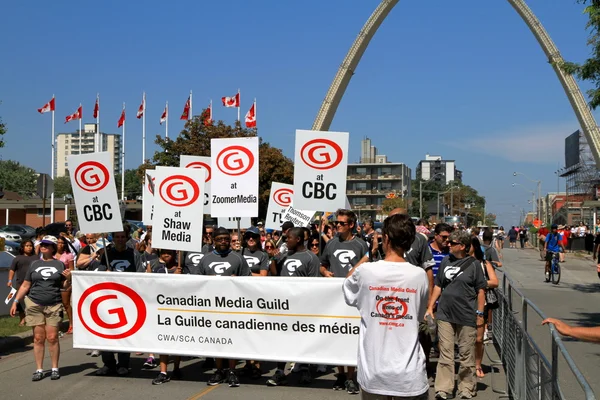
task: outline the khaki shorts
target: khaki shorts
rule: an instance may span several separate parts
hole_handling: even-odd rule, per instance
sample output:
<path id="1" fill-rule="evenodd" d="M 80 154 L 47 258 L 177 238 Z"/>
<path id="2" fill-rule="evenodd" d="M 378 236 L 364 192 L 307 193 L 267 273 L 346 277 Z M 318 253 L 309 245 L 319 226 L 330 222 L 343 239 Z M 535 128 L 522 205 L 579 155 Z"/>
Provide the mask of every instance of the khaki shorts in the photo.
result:
<path id="1" fill-rule="evenodd" d="M 50 306 L 44 306 L 38 305 L 33 302 L 26 296 L 24 300 L 25 304 L 25 319 L 26 325 L 32 327 L 42 325 L 47 325 L 57 327 L 59 326 L 63 318 L 63 307 L 62 303 L 57 304 Z"/>

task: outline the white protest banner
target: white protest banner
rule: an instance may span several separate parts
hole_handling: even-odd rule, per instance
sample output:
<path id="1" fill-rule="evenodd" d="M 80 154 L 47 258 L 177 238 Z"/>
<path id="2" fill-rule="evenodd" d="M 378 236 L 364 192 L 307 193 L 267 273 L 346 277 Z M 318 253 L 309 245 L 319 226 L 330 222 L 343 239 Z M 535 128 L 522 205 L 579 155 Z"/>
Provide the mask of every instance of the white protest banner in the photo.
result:
<path id="1" fill-rule="evenodd" d="M 277 182 L 272 182 L 265 224 L 265 229 L 280 230 L 283 222 L 282 216 L 290 205 L 293 197 L 293 185 L 285 184 Z"/>
<path id="2" fill-rule="evenodd" d="M 327 211 L 334 211 L 345 206 L 346 181 L 347 169 L 347 157 L 349 134 L 341 132 L 329 132 L 297 130 L 296 134 L 294 176 L 294 206 L 300 209 Z"/>
<path id="3" fill-rule="evenodd" d="M 154 208 L 154 198 L 155 170 L 145 170 L 145 176 L 143 190 L 143 202 L 142 221 L 144 225 L 152 225 L 153 216 Z"/>
<path id="4" fill-rule="evenodd" d="M 199 251 L 202 247 L 203 202 L 204 198 L 203 193 L 204 171 L 197 169 L 170 167 L 157 167 L 155 174 L 154 220 L 153 231 L 153 248 L 192 251 Z"/>
<path id="5" fill-rule="evenodd" d="M 271 277 L 265 280 L 252 277 L 221 277 L 192 275 L 91 272 L 73 271 L 73 302 L 74 316 L 73 347 L 77 348 L 116 351 L 280 361 L 294 360 L 301 363 L 343 365 L 356 365 L 360 317 L 357 310 L 345 304 L 341 288 L 344 279 Z M 417 318 L 411 307 L 414 303 L 411 299 L 408 311 Z"/>
<path id="6" fill-rule="evenodd" d="M 75 201 L 80 231 L 87 233 L 97 233 L 122 231 L 123 227 L 115 183 L 112 170 L 111 155 L 107 152 L 99 152 L 80 155 L 72 155 L 67 157 L 70 175 L 71 184 Z"/>
<path id="7" fill-rule="evenodd" d="M 297 209 L 290 205 L 286 210 L 282 218 L 283 221 L 289 221 L 293 223 L 295 227 L 308 227 L 312 219 L 315 214 L 315 211 L 310 211 Z"/>
<path id="8" fill-rule="evenodd" d="M 180 155 L 180 167 L 185 168 L 201 168 L 205 170 L 204 201 L 204 208 L 203 213 L 210 215 L 211 213 L 211 181 L 212 177 L 211 168 L 211 158 L 203 156 L 198 156 Z"/>
<path id="9" fill-rule="evenodd" d="M 244 138 L 211 139 L 211 163 L 213 176 L 211 213 L 212 217 L 258 217 L 258 177 L 259 171 L 258 146 L 259 142 L 258 137 Z"/>
<path id="10" fill-rule="evenodd" d="M 218 217 L 218 226 L 228 229 L 238 229 L 238 219 L 240 222 L 240 228 L 245 229 L 251 226 L 251 217 Z"/>

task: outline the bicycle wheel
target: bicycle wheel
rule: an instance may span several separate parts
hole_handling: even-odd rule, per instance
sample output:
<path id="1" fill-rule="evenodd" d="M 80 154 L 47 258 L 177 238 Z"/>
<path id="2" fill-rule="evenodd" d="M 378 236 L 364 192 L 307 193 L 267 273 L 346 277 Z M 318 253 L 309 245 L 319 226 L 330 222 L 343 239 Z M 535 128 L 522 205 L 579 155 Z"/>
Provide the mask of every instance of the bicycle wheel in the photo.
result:
<path id="1" fill-rule="evenodd" d="M 553 262 L 551 268 L 551 275 L 552 283 L 556 285 L 560 282 L 561 274 L 561 267 L 558 261 L 559 260 L 553 260 Z"/>

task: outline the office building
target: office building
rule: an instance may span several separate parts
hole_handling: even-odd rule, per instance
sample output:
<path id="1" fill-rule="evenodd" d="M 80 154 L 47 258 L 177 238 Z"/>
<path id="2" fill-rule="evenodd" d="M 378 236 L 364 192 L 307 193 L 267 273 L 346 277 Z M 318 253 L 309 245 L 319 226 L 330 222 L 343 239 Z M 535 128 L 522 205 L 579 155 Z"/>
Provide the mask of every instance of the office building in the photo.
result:
<path id="1" fill-rule="evenodd" d="M 438 156 L 426 154 L 425 159 L 420 161 L 416 170 L 416 178 L 417 180 L 421 179 L 426 181 L 432 179 L 432 180 L 441 184 L 448 184 L 453 181 L 458 182 L 462 182 L 462 172 L 456 168 L 456 164 L 454 160 L 443 160 L 441 156 Z"/>
<path id="2" fill-rule="evenodd" d="M 80 140 L 79 129 L 71 133 L 59 133 L 56 139 L 55 176 L 60 177 L 68 175 L 68 165 L 67 156 L 71 155 L 91 153 L 95 151 L 95 139 L 97 131 L 97 124 L 93 123 L 83 125 L 80 144 Z M 113 166 L 113 170 L 115 174 L 121 174 L 121 136 L 117 134 L 100 133 L 101 147 L 101 151 L 110 152 Z"/>
<path id="3" fill-rule="evenodd" d="M 383 201 L 389 196 L 409 198 L 411 194 L 411 169 L 403 163 L 393 163 L 388 161 L 386 155 L 378 155 L 375 147 L 371 145 L 370 139 L 366 138 L 361 142 L 361 157 L 359 163 L 348 164 L 347 171 L 347 195 L 351 208 L 361 220 L 368 218 L 382 221 L 385 217 L 382 207 Z"/>

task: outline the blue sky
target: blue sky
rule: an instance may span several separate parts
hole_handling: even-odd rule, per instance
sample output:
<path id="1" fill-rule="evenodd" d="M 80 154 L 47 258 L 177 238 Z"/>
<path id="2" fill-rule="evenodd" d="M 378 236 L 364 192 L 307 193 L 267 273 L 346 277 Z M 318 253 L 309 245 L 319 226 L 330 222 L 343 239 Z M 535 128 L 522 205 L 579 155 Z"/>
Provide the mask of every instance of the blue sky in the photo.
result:
<path id="1" fill-rule="evenodd" d="M 56 132 L 75 131 L 77 122 L 63 125 L 64 118 L 83 103 L 84 122 L 93 122 L 92 111 L 97 91 L 101 96 L 102 130 L 116 133 L 121 104 L 128 103 L 126 166 L 132 169 L 141 163 L 141 122 L 133 117 L 145 90 L 147 94 L 147 153 L 154 154 L 153 137 L 165 132 L 158 122 L 166 100 L 170 105 L 170 136 L 179 132 L 184 125 L 178 118 L 190 89 L 194 91 L 195 113 L 214 99 L 214 118 L 234 122 L 237 111 L 220 106 L 218 98 L 242 91 L 242 117 L 257 97 L 259 135 L 292 158 L 295 129 L 309 129 L 340 63 L 378 0 L 306 0 L 299 2 L 230 0 L 209 2 L 191 1 L 67 1 L 57 2 L 9 2 L 2 7 L 5 17 L 0 27 L 2 61 L 0 65 L 0 115 L 9 128 L 6 147 L 0 150 L 3 159 L 13 159 L 47 174 L 50 169 L 50 116 L 36 111 L 55 94 L 57 99 Z M 507 1 L 473 0 L 400 1 L 376 34 L 357 69 L 330 129 L 350 132 L 350 161 L 359 161 L 360 141 L 365 135 L 392 161 L 406 162 L 413 170 L 427 152 L 456 160 L 458 168 L 464 171 L 464 181 L 488 198 L 488 207 L 505 226 L 516 222 L 521 208 L 529 209 L 527 191 L 510 185 L 515 181 L 535 189 L 534 184 L 511 175 L 514 170 L 543 181 L 542 191 L 557 191 L 556 166 L 564 163 L 564 138 L 578 128 L 577 120 L 555 75 L 530 31 Z M 587 56 L 584 8 L 573 0 L 531 0 L 527 1 L 567 60 L 583 61 Z M 580 82 L 583 91 L 590 86 Z"/>

